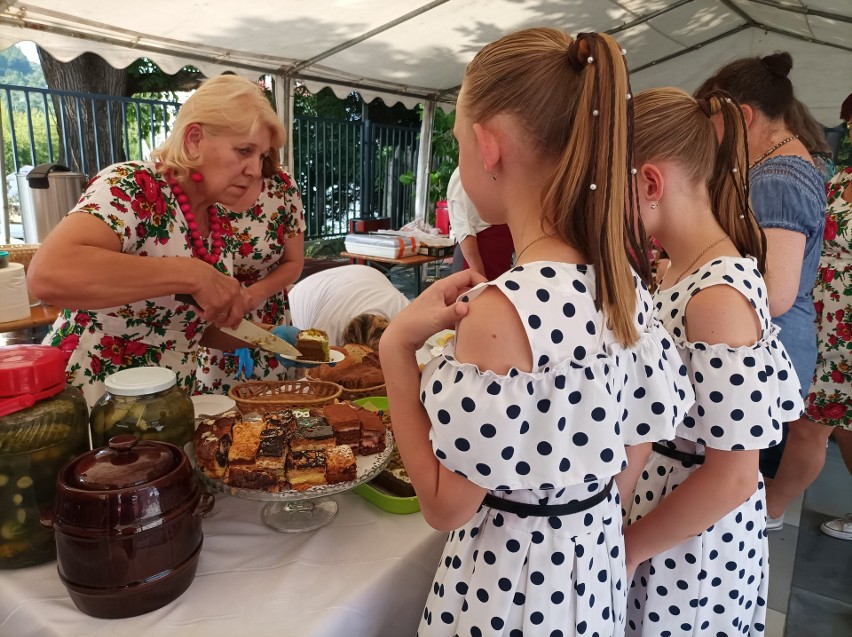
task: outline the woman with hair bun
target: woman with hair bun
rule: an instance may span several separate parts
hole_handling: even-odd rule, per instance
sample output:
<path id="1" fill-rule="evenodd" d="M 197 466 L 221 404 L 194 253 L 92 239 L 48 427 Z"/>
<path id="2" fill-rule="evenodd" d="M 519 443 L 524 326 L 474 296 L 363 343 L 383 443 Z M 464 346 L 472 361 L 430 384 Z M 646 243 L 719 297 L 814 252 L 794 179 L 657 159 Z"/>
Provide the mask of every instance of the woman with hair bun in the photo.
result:
<path id="1" fill-rule="evenodd" d="M 780 338 L 793 362 L 799 381 L 802 398 L 807 396 L 817 359 L 815 316 L 812 294 L 819 263 L 825 219 L 826 200 L 823 176 L 815 167 L 808 149 L 802 141 L 810 136 L 790 126 L 801 119 L 802 105 L 797 101 L 788 75 L 792 67 L 791 54 L 782 52 L 762 57 L 753 57 L 736 60 L 722 67 L 695 92 L 699 98 L 715 90 L 724 90 L 740 103 L 748 131 L 748 168 L 754 213 L 766 236 L 767 246 L 765 277 L 772 320 L 781 329 Z M 778 479 L 780 489 L 769 481 L 767 485 L 767 531 L 782 528 L 784 509 L 791 499 L 788 488 L 783 486 L 787 481 L 779 467 L 785 443 L 761 453 L 761 468 L 768 477 Z M 789 424 L 789 443 L 802 448 L 812 448 L 817 433 L 805 417 Z M 799 472 L 799 467 L 786 467 L 789 471 Z"/>
<path id="2" fill-rule="evenodd" d="M 803 412 L 798 380 L 771 320 L 764 279 L 766 238 L 749 209 L 745 124 L 738 104 L 725 94 L 715 92 L 696 100 L 678 88 L 658 88 L 637 94 L 635 131 L 638 197 L 642 219 L 649 232 L 659 240 L 671 260 L 658 274 L 655 306 L 689 372 L 697 401 L 678 427 L 675 440 L 655 443 L 627 508 L 625 536 L 628 574 L 635 570 L 628 593 L 627 635 L 715 635 L 730 632 L 756 636 L 764 633 L 768 587 L 768 544 L 765 531 L 765 493 L 759 469 L 759 450 L 780 443 L 783 423 Z M 718 119 L 722 132 L 720 143 L 711 117 Z"/>
<path id="3" fill-rule="evenodd" d="M 420 624 L 419 637 L 463 635 L 623 636 L 627 588 L 619 491 L 633 489 L 615 476 L 628 466 L 629 447 L 669 437 L 693 401 L 685 370 L 669 337 L 652 311 L 650 295 L 633 268 L 649 271 L 642 231 L 632 210 L 632 99 L 624 53 L 609 35 L 585 32 L 574 39 L 557 29 L 539 28 L 512 33 L 483 48 L 467 67 L 457 104 L 455 128 L 463 187 L 485 222 L 509 225 L 517 257 L 513 269 L 488 282 L 468 269 L 435 283 L 392 320 L 380 344 L 395 439 L 428 523 L 450 533 Z M 420 374 L 415 355 L 426 339 L 442 329 L 455 327 L 457 336 Z"/>

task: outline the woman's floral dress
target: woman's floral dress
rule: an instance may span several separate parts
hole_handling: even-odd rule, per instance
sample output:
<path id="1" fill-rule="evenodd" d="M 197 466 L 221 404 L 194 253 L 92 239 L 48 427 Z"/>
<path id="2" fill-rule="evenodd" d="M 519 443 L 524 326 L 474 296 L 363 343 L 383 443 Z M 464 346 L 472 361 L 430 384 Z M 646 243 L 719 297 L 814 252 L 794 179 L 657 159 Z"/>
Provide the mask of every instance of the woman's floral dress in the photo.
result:
<path id="1" fill-rule="evenodd" d="M 288 173 L 281 171 L 264 180 L 260 196 L 253 207 L 243 212 L 229 211 L 226 216 L 230 234 L 226 248 L 233 254 L 234 276 L 246 287 L 264 278 L 279 266 L 287 240 L 304 232 L 306 227 L 300 194 L 297 186 Z M 238 363 L 235 357 L 215 349 L 201 348 L 195 392 L 225 394 L 236 381 Z M 257 322 L 276 325 L 291 323 L 286 289 L 268 298 L 261 306 L 244 318 Z M 283 380 L 295 374 L 294 369 L 283 367 L 273 355 L 257 349 L 250 349 L 255 369 L 249 380 Z"/>
<path id="2" fill-rule="evenodd" d="M 852 225 L 852 204 L 842 198 L 843 191 L 852 181 L 852 167 L 848 167 L 833 178 L 827 185 L 827 209 L 822 252 L 817 280 L 813 291 L 818 337 L 818 358 L 816 371 L 808 398 L 807 412 L 810 419 L 828 425 L 852 429 Z"/>
<path id="3" fill-rule="evenodd" d="M 68 383 L 81 388 L 90 407 L 104 394 L 104 378 L 124 368 L 144 366 L 163 366 L 176 372 L 178 385 L 190 392 L 194 384 L 199 341 L 207 325 L 193 306 L 177 302 L 171 295 L 93 311 L 63 309 L 44 340 L 44 344 L 57 346 L 70 356 L 66 369 Z M 112 229 L 120 240 L 122 252 L 143 257 L 192 257 L 188 228 L 172 191 L 150 162 L 130 162 L 109 166 L 94 177 L 76 206 L 70 213 L 88 214 L 100 219 Z M 215 267 L 225 274 L 231 274 L 231 258 L 225 251 Z M 228 230 L 223 227 L 223 238 Z"/>

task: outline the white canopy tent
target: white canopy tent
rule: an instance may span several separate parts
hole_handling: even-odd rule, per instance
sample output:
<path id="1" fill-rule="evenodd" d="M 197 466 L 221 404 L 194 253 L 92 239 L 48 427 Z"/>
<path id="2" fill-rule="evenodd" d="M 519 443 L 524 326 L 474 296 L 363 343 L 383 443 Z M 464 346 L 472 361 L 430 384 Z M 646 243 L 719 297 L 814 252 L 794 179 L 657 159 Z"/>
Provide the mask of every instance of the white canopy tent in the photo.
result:
<path id="1" fill-rule="evenodd" d="M 114 0 L 0 1 L 0 49 L 22 41 L 34 41 L 60 60 L 69 61 L 85 51 L 96 52 L 115 67 L 125 67 L 138 57 L 149 57 L 169 74 L 190 63 L 210 77 L 227 70 L 255 78 L 264 72 L 277 76 L 276 95 L 286 124 L 291 117 L 293 84 L 297 79 L 313 91 L 329 85 L 341 97 L 355 88 L 368 101 L 380 96 L 388 103 L 425 104 L 421 159 L 426 159 L 430 145 L 430 118 L 436 105 L 452 105 L 466 65 L 482 46 L 508 32 L 531 26 L 554 26 L 573 34 L 591 30 L 610 32 L 627 48 L 634 90 L 667 84 L 692 90 L 717 67 L 734 58 L 786 50 L 794 56 L 792 80 L 798 94 L 819 121 L 830 126 L 836 124 L 840 103 L 852 89 L 852 0 L 668 0 L 242 0 L 150 0 L 117 4 Z M 425 211 L 427 161 L 421 161 L 417 210 Z"/>

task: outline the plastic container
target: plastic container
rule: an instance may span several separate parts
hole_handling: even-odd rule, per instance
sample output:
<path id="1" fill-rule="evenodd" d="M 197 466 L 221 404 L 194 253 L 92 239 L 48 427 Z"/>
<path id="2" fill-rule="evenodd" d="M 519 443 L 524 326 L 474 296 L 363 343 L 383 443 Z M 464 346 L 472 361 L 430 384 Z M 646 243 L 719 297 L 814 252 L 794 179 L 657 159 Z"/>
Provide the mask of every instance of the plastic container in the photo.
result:
<path id="1" fill-rule="evenodd" d="M 448 205 L 447 200 L 441 200 L 436 203 L 435 220 L 436 220 L 435 225 L 441 235 L 448 235 L 450 227 Z"/>
<path id="2" fill-rule="evenodd" d="M 346 252 L 367 256 L 395 259 L 416 255 L 420 245 L 418 240 L 413 237 L 382 234 L 348 234 L 345 239 Z"/>
<path id="3" fill-rule="evenodd" d="M 82 391 L 66 384 L 64 355 L 56 348 L 38 345 L 19 345 L 0 348 L 0 568 L 14 568 L 30 566 L 53 560 L 56 554 L 53 531 L 42 527 L 40 520 L 42 514 L 53 506 L 57 477 L 65 463 L 88 449 L 88 411 Z"/>
<path id="4" fill-rule="evenodd" d="M 168 442 L 181 447 L 191 441 L 194 431 L 194 406 L 188 395 L 176 385 L 176 374 L 170 369 L 158 367 L 127 368 L 105 378 L 106 394 L 93 406 L 90 418 L 91 435 L 93 448 L 105 446 L 111 437 L 126 434 L 137 435 L 140 439 Z"/>

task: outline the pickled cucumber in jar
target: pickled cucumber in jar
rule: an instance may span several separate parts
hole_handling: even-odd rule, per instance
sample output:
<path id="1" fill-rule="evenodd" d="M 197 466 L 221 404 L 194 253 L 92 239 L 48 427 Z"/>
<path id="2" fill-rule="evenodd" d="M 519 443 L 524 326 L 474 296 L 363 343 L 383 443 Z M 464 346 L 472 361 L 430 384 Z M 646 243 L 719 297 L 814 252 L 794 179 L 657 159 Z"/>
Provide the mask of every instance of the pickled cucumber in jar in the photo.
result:
<path id="1" fill-rule="evenodd" d="M 90 419 L 92 442 L 94 448 L 106 445 L 110 438 L 117 435 L 128 434 L 137 435 L 140 439 L 164 441 L 182 446 L 191 440 L 194 430 L 194 411 L 192 402 L 186 393 L 176 386 L 176 374 L 167 368 L 151 367 L 142 367 L 123 370 L 109 376 L 105 381 L 107 392 L 93 407 Z"/>

